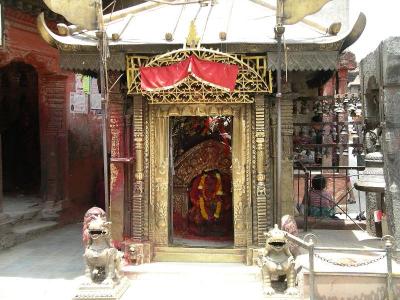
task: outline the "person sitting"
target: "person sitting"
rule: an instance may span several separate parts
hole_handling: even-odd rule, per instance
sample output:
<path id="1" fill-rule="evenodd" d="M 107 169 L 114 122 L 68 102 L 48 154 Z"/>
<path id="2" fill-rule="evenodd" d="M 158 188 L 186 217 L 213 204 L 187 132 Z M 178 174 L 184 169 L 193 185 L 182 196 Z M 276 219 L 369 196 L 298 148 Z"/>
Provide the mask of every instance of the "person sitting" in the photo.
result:
<path id="1" fill-rule="evenodd" d="M 317 144 L 323 144 L 323 119 L 322 114 L 316 114 L 312 119 L 312 123 L 311 127 L 312 127 L 315 133 L 313 137 L 312 143 Z M 322 146 L 316 146 L 314 149 L 315 153 L 315 157 L 314 155 L 316 165 L 317 164 L 322 164 Z"/>
<path id="2" fill-rule="evenodd" d="M 326 178 L 322 175 L 316 175 L 312 180 L 312 189 L 309 194 L 309 216 L 320 217 L 328 217 L 335 218 L 335 203 L 332 196 L 329 192 L 325 190 L 326 186 Z"/>

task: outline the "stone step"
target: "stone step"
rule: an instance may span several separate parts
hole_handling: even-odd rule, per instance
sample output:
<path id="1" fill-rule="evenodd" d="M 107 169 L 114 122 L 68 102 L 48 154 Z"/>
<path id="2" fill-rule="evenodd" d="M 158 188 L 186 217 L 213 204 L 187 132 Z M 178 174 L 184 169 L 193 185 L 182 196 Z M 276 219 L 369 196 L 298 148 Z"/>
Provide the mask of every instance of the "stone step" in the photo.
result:
<path id="1" fill-rule="evenodd" d="M 308 217 L 308 230 L 324 229 L 327 230 L 360 230 L 360 226 L 364 231 L 366 228 L 366 221 L 357 221 L 354 217 L 353 221 L 349 219 L 331 219 L 329 218 L 325 219 L 321 219 L 313 217 Z M 296 222 L 299 229 L 304 229 L 304 216 L 296 216 Z"/>
<path id="2" fill-rule="evenodd" d="M 195 281 L 199 278 L 214 278 L 215 280 L 219 280 L 223 277 L 225 281 L 235 282 L 239 281 L 244 282 L 260 282 L 261 278 L 261 274 L 259 268 L 254 266 L 246 266 L 242 264 L 228 263 L 171 263 L 161 262 L 159 263 L 155 263 L 136 266 L 127 266 L 123 269 L 128 278 L 137 280 L 160 279 L 162 278 L 166 281 Z"/>
<path id="3" fill-rule="evenodd" d="M 155 255 L 153 260 L 156 262 L 193 262 L 216 263 L 244 263 L 246 260 L 246 250 L 241 248 L 222 249 L 210 248 L 199 248 L 177 247 L 155 247 L 154 251 Z"/>
<path id="4" fill-rule="evenodd" d="M 165 284 L 158 281 L 149 282 L 145 284 L 143 282 L 131 281 L 131 286 L 121 300 L 136 299 L 164 299 L 185 300 L 189 299 L 193 300 L 216 299 L 242 299 L 263 300 L 265 299 L 261 288 L 252 286 L 240 285 L 227 285 L 220 281 L 199 281 L 190 285 L 179 282 Z"/>
<path id="5" fill-rule="evenodd" d="M 36 222 L 25 223 L 27 224 L 15 225 L 12 229 L 12 230 L 16 237 L 16 243 L 20 243 L 31 239 L 38 236 L 40 234 L 55 228 L 58 224 L 58 222 L 52 221 L 34 221 Z"/>
<path id="6" fill-rule="evenodd" d="M 131 285 L 129 289 L 122 299 L 128 299 L 137 298 L 143 296 L 149 299 L 165 298 L 166 299 L 182 300 L 190 298 L 191 300 L 202 299 L 250 299 L 254 300 L 269 299 L 274 299 L 299 300 L 301 296 L 287 296 L 277 289 L 277 294 L 272 296 L 265 296 L 262 289 L 262 284 L 260 270 L 257 266 L 246 266 L 240 263 L 176 263 L 158 262 L 136 266 L 125 266 L 123 270 L 131 281 Z"/>
<path id="7" fill-rule="evenodd" d="M 19 225 L 26 224 L 33 221 L 34 220 L 38 219 L 40 214 L 41 209 L 39 208 L 32 208 L 30 209 L 7 212 L 8 218 L 9 216 L 10 222 L 14 225 Z"/>

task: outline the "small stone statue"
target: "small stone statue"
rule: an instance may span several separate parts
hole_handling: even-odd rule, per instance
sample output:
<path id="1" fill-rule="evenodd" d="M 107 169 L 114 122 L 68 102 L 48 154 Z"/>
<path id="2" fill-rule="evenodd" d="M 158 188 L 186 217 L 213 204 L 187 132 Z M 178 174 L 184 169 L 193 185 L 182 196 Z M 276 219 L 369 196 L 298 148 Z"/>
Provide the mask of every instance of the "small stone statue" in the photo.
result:
<path id="1" fill-rule="evenodd" d="M 129 246 L 129 258 L 130 262 L 134 265 L 138 265 L 143 264 L 144 260 L 143 247 L 143 245 L 137 244 L 132 244 L 130 245 Z"/>
<path id="2" fill-rule="evenodd" d="M 275 223 L 275 227 L 268 232 L 264 234 L 266 237 L 266 244 L 258 259 L 258 263 L 261 268 L 264 293 L 268 295 L 273 295 L 275 292 L 271 285 L 271 276 L 286 276 L 287 280 L 287 288 L 285 292 L 286 295 L 295 295 L 299 293 L 295 285 L 296 276 L 295 267 L 295 260 L 289 249 L 289 244 L 284 231 L 280 230 Z"/>
<path id="3" fill-rule="evenodd" d="M 111 223 L 106 221 L 101 217 L 97 217 L 89 222 L 88 228 L 87 228 L 89 237 L 84 256 L 86 263 L 86 277 L 95 283 L 110 284 L 118 284 L 121 277 L 122 276 L 121 271 L 123 253 L 111 246 L 110 227 Z"/>
<path id="4" fill-rule="evenodd" d="M 111 222 L 107 221 L 106 213 L 101 208 L 93 207 L 87 211 L 84 218 L 83 231 L 83 243 L 85 247 L 84 257 L 86 265 L 85 276 L 73 298 L 75 300 L 116 300 L 120 299 L 129 286 L 129 280 L 123 274 L 122 269 L 122 261 L 123 253 L 111 246 Z"/>

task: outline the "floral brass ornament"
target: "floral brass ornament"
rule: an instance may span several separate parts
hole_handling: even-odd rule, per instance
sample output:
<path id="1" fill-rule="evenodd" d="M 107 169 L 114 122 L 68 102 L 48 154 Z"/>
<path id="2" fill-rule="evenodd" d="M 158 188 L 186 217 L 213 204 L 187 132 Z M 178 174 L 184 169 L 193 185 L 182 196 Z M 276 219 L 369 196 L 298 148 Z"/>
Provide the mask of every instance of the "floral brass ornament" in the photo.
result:
<path id="1" fill-rule="evenodd" d="M 249 56 L 237 54 L 233 55 L 209 49 L 201 48 L 191 48 L 175 50 L 165 54 L 153 57 L 138 56 L 132 55 L 127 55 L 127 68 L 128 94 L 143 94 L 151 104 L 210 103 L 208 104 L 225 103 L 253 103 L 255 93 L 272 93 L 271 71 L 268 69 L 266 56 Z M 191 54 L 201 59 L 217 62 L 238 65 L 239 69 L 235 88 L 233 92 L 227 92 L 215 87 L 202 83 L 190 76 L 179 85 L 170 89 L 155 92 L 143 91 L 141 88 L 140 67 L 150 67 L 167 66 L 187 59 Z"/>

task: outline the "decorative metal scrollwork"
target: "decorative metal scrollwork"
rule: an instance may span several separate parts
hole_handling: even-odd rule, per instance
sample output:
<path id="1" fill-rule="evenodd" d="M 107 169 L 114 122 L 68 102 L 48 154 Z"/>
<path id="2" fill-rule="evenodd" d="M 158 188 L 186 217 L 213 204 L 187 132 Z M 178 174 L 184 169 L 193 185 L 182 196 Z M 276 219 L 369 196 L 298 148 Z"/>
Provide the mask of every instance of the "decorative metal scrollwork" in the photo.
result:
<path id="1" fill-rule="evenodd" d="M 130 55 L 127 56 L 127 70 L 128 94 L 141 94 L 145 96 L 150 104 L 207 103 L 250 103 L 254 102 L 254 94 L 259 93 L 271 93 L 272 89 L 272 79 L 271 72 L 267 66 L 267 56 L 261 56 L 233 55 L 214 50 L 206 49 L 180 49 L 161 55 L 153 57 Z M 140 83 L 140 67 L 146 67 L 167 66 L 184 60 L 191 55 L 195 55 L 201 59 L 224 63 L 234 64 L 239 66 L 239 72 L 234 92 L 227 92 L 212 86 L 206 85 L 191 77 L 186 80 L 176 87 L 167 90 L 154 92 L 146 91 L 142 91 Z"/>

